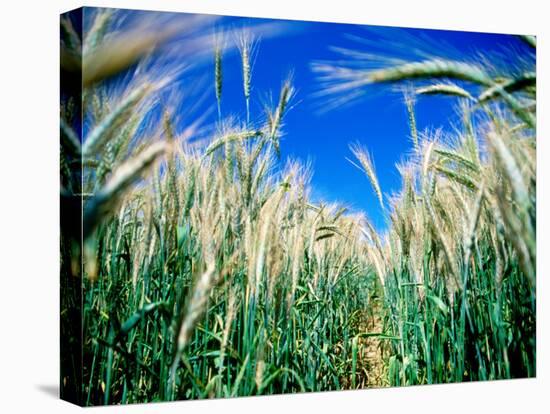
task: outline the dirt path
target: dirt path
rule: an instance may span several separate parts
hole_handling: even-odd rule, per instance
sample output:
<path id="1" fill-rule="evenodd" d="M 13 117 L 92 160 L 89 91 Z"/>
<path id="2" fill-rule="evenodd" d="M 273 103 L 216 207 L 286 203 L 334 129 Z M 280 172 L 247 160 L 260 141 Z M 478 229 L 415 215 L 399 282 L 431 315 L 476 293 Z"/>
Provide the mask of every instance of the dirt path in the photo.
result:
<path id="1" fill-rule="evenodd" d="M 359 339 L 358 364 L 358 382 L 359 388 L 374 388 L 387 386 L 387 374 L 386 367 L 384 363 L 385 358 L 383 344 L 378 337 L 364 337 Z M 373 308 L 362 315 L 359 327 L 361 332 L 383 332 L 383 322 L 381 316 L 381 308 L 379 302 L 375 299 Z"/>

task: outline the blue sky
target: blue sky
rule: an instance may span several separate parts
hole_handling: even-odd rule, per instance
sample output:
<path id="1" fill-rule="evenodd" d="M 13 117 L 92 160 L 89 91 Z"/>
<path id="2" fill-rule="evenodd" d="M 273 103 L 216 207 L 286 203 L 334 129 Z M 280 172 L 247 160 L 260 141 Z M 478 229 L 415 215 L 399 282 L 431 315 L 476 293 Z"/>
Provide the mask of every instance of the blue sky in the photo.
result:
<path id="1" fill-rule="evenodd" d="M 225 17 L 215 23 L 217 27 L 235 28 L 273 23 L 278 23 L 285 29 L 276 35 L 258 39 L 252 75 L 251 120 L 260 122 L 264 114 L 262 106 L 271 92 L 276 104 L 282 81 L 291 73 L 297 93 L 284 124 L 284 136 L 281 142 L 282 163 L 288 157 L 311 162 L 313 167 L 312 185 L 314 198 L 341 202 L 353 210 L 363 210 L 379 230 L 386 228 L 387 222 L 365 175 L 345 159 L 353 157 L 348 147 L 350 143 L 357 142 L 368 148 L 374 160 L 382 191 L 387 195 L 400 189 L 400 177 L 394 165 L 403 159 L 411 149 L 407 116 L 402 97 L 392 85 L 373 85 L 367 87 L 361 99 L 345 107 L 322 111 L 329 102 L 315 95 L 320 89 L 319 77 L 312 70 L 312 63 L 318 61 L 334 61 L 342 58 L 332 47 L 341 47 L 368 53 L 385 54 L 408 60 L 419 60 L 418 50 L 440 57 L 462 60 L 474 60 L 477 54 L 490 55 L 492 60 L 504 65 L 529 51 L 516 36 L 506 35 L 414 29 L 388 28 L 356 25 L 229 17 Z M 456 98 L 430 96 L 419 98 L 416 105 L 417 130 L 441 128 L 450 131 L 459 121 Z M 242 89 L 242 73 L 238 54 L 234 52 L 224 56 L 222 115 L 245 120 L 245 104 Z M 206 102 L 215 107 L 213 58 L 191 74 L 201 77 L 209 93 Z M 213 110 L 206 123 L 215 124 L 217 116 Z M 188 73 L 181 80 L 181 85 L 190 85 Z M 362 62 L 368 67 L 372 62 Z"/>
<path id="2" fill-rule="evenodd" d="M 318 76 L 310 69 L 313 61 L 338 59 L 339 55 L 331 50 L 331 45 L 366 51 L 370 48 L 350 37 L 370 38 L 392 38 L 403 45 L 399 52 L 405 58 L 414 56 L 408 52 L 413 47 L 435 47 L 433 53 L 457 59 L 472 59 L 477 52 L 506 55 L 505 49 L 511 45 L 513 50 L 521 52 L 524 46 L 515 36 L 474 33 L 427 30 L 380 28 L 330 23 L 296 22 L 288 24 L 294 29 L 289 35 L 260 40 L 253 70 L 252 119 L 261 116 L 261 99 L 271 90 L 276 103 L 281 82 L 291 71 L 297 92 L 293 107 L 286 116 L 281 147 L 282 159 L 289 157 L 312 161 L 314 173 L 312 183 L 314 197 L 343 203 L 353 210 L 363 210 L 379 230 L 385 229 L 387 221 L 364 174 L 345 159 L 352 158 L 348 145 L 352 142 L 359 142 L 370 150 L 373 157 L 382 190 L 387 194 L 400 189 L 400 177 L 395 166 L 411 149 L 407 116 L 401 94 L 395 92 L 390 84 L 371 86 L 362 99 L 347 106 L 326 111 L 318 110 L 328 103 L 314 94 L 320 89 Z M 460 121 L 456 111 L 457 100 L 451 98 L 430 96 L 418 99 L 416 108 L 418 130 L 442 127 L 449 131 Z M 227 58 L 225 65 L 223 113 L 237 113 L 244 117 L 244 104 L 241 87 L 241 75 L 238 56 Z M 385 48 L 384 43 L 378 43 L 383 52 Z M 253 19 L 242 19 L 244 25 Z"/>

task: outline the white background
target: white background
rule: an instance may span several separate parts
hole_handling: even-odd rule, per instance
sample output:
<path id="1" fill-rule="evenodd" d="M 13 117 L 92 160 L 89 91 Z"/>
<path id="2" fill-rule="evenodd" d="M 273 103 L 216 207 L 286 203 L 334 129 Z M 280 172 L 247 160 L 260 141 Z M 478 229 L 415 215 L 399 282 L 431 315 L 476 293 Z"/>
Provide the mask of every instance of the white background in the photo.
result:
<path id="1" fill-rule="evenodd" d="M 0 412 L 9 413 L 23 412 L 58 413 L 74 412 L 79 409 L 57 399 L 58 361 L 58 244 L 59 211 L 58 194 L 58 99 L 59 13 L 83 5 L 77 1 L 62 0 L 24 1 L 4 1 L 0 5 L 0 238 Z M 435 412 L 439 413 L 468 412 L 548 412 L 544 402 L 549 400 L 548 284 L 545 270 L 548 266 L 548 161 L 548 122 L 543 116 L 548 113 L 548 81 L 550 72 L 548 62 L 549 26 L 543 0 L 486 1 L 478 0 L 442 1 L 395 1 L 335 0 L 331 1 L 275 0 L 269 2 L 246 0 L 113 0 L 109 1 L 87 1 L 86 5 L 182 11 L 251 16 L 400 26 L 531 34 L 538 34 L 538 183 L 538 307 L 537 320 L 538 330 L 537 379 L 454 385 L 445 385 L 238 399 L 172 403 L 106 408 L 106 412 L 167 413 L 187 411 L 224 412 L 331 412 L 342 410 L 382 412 Z"/>

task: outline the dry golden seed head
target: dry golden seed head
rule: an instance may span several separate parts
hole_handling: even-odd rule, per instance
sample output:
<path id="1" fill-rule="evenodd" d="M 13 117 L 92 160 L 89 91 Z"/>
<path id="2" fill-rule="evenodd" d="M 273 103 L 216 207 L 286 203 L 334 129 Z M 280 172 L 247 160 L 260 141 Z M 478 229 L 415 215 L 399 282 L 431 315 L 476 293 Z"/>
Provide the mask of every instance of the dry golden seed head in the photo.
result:
<path id="1" fill-rule="evenodd" d="M 82 81 L 84 89 L 90 87 L 101 81 L 119 73 L 138 61 L 144 56 L 154 50 L 156 47 L 174 34 L 174 27 L 156 33 L 139 31 L 126 33 L 110 39 L 102 44 L 87 50 L 83 57 L 82 69 Z"/>
<path id="2" fill-rule="evenodd" d="M 255 380 L 256 386 L 259 390 L 263 382 L 263 378 L 265 367 L 265 360 L 261 359 L 257 361 L 256 366 Z"/>
<path id="3" fill-rule="evenodd" d="M 232 323 L 234 319 L 238 305 L 238 291 L 234 286 L 230 291 L 228 302 L 228 306 L 226 315 L 225 319 L 224 328 L 221 347 L 222 353 L 224 352 L 227 346 Z"/>
<path id="4" fill-rule="evenodd" d="M 289 103 L 293 96 L 295 92 L 290 79 L 287 79 L 283 84 L 280 94 L 278 105 L 273 114 L 269 113 L 269 124 L 270 128 L 269 135 L 272 140 L 277 140 L 282 121 L 286 111 Z"/>
<path id="5" fill-rule="evenodd" d="M 158 142 L 151 145 L 145 150 L 138 155 L 119 166 L 107 182 L 86 205 L 84 213 L 83 222 L 84 237 L 87 238 L 95 228 L 103 217 L 108 214 L 117 203 L 120 202 L 124 194 L 132 183 L 136 181 L 159 157 L 165 153 L 167 147 L 164 142 Z"/>
<path id="6" fill-rule="evenodd" d="M 416 118 L 414 110 L 415 102 L 415 97 L 412 92 L 405 92 L 404 97 L 409 122 L 409 126 L 412 140 L 414 145 L 415 151 L 419 151 L 419 141 L 417 128 L 416 123 Z"/>
<path id="7" fill-rule="evenodd" d="M 406 64 L 373 71 L 367 74 L 368 81 L 373 82 L 393 82 L 412 79 L 422 79 L 449 78 L 468 81 L 486 86 L 491 86 L 493 81 L 483 68 L 479 66 L 463 62 L 438 59 L 433 59 L 420 62 L 406 63 Z"/>
<path id="8" fill-rule="evenodd" d="M 459 275 L 456 258 L 453 253 L 449 239 L 445 233 L 441 222 L 435 213 L 432 205 L 429 201 L 426 203 L 427 211 L 431 220 L 432 231 L 441 244 L 443 255 L 448 268 L 448 273 L 450 273 L 452 284 L 455 288 L 460 288 L 461 284 L 459 280 Z"/>
<path id="9" fill-rule="evenodd" d="M 207 265 L 206 269 L 199 277 L 193 289 L 186 308 L 186 314 L 181 324 L 177 338 L 177 350 L 181 353 L 188 344 L 192 333 L 199 318 L 203 312 L 210 292 L 215 283 L 215 264 L 212 262 Z"/>
<path id="10" fill-rule="evenodd" d="M 243 32 L 240 42 L 239 46 L 241 55 L 242 68 L 243 74 L 243 89 L 245 98 L 248 99 L 250 96 L 251 72 L 250 53 L 251 55 L 251 43 L 252 41 L 248 32 Z"/>
<path id="11" fill-rule="evenodd" d="M 132 111 L 137 107 L 152 89 L 152 85 L 145 83 L 134 90 L 118 103 L 115 109 L 109 112 L 107 116 L 103 118 L 99 124 L 95 126 L 85 139 L 82 150 L 83 156 L 95 156 L 100 148 L 106 144 L 106 143 L 124 122 L 128 121 L 133 115 Z"/>
<path id="12" fill-rule="evenodd" d="M 456 96 L 474 100 L 471 94 L 466 90 L 453 83 L 439 83 L 415 89 L 415 94 L 431 95 L 435 95 L 439 94 L 446 95 Z"/>
<path id="13" fill-rule="evenodd" d="M 488 141 L 507 177 L 514 193 L 515 200 L 522 206 L 529 204 L 529 192 L 523 176 L 516 160 L 513 154 L 503 140 L 501 136 L 494 132 L 490 132 L 487 136 Z"/>
<path id="14" fill-rule="evenodd" d="M 374 164 L 367 150 L 363 148 L 357 144 L 355 144 L 350 146 L 351 151 L 358 160 L 361 166 L 359 167 L 351 161 L 350 162 L 357 167 L 365 172 L 378 198 L 380 204 L 383 209 L 385 208 L 384 205 L 382 193 L 379 184 L 377 176 L 375 171 Z"/>
<path id="15" fill-rule="evenodd" d="M 464 242 L 464 265 L 468 267 L 472 247 L 474 240 L 476 236 L 476 231 L 480 217 L 484 195 L 485 191 L 483 183 L 479 187 L 478 193 L 474 202 L 473 206 L 471 210 L 471 215 L 469 219 L 468 231 L 465 235 Z"/>
<path id="16" fill-rule="evenodd" d="M 249 30 L 243 30 L 238 37 L 238 47 L 240 52 L 242 68 L 243 82 L 243 91 L 246 103 L 246 120 L 248 125 L 250 121 L 250 96 L 251 88 L 252 66 L 253 52 L 255 44 L 253 36 Z"/>
<path id="17" fill-rule="evenodd" d="M 426 191 L 426 186 L 428 182 L 428 176 L 431 160 L 432 153 L 435 142 L 431 142 L 429 143 L 428 143 L 424 151 L 422 167 L 422 178 L 423 190 Z"/>

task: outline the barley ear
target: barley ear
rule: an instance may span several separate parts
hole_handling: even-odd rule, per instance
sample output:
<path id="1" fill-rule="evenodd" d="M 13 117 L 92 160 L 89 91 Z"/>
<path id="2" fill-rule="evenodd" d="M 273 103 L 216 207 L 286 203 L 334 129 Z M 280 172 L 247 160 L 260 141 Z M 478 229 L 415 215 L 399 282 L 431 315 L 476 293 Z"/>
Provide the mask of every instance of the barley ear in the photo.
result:
<path id="1" fill-rule="evenodd" d="M 415 149 L 418 153 L 419 148 L 418 133 L 416 123 L 416 118 L 414 108 L 415 103 L 415 99 L 414 95 L 410 92 L 406 92 L 404 96 L 408 116 L 410 131 L 414 146 Z"/>
<path id="2" fill-rule="evenodd" d="M 378 180 L 372 159 L 367 150 L 363 148 L 357 144 L 350 145 L 350 149 L 361 165 L 359 166 L 352 161 L 348 159 L 348 161 L 361 170 L 366 174 L 375 192 L 381 206 L 384 211 L 385 208 L 382 193 L 379 184 Z"/>
<path id="3" fill-rule="evenodd" d="M 217 102 L 218 116 L 218 120 L 221 121 L 221 101 L 222 97 L 223 75 L 222 59 L 223 55 L 223 34 L 217 32 L 214 36 L 214 57 L 215 93 Z"/>

